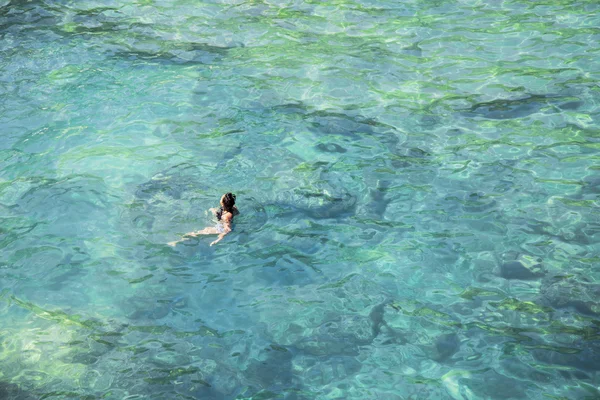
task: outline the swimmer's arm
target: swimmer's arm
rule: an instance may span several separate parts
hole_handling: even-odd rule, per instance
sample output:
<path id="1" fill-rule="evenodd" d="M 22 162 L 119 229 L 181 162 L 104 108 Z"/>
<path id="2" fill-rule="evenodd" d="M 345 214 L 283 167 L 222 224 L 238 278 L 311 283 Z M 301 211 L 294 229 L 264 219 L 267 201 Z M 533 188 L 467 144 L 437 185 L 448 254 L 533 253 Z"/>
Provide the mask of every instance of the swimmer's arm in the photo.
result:
<path id="1" fill-rule="evenodd" d="M 210 246 L 212 246 L 216 244 L 222 240 L 230 231 L 231 233 L 231 229 L 225 228 L 225 230 L 223 233 L 219 234 L 218 238 L 214 241 L 210 243 Z"/>
<path id="2" fill-rule="evenodd" d="M 223 233 L 219 234 L 216 240 L 210 243 L 210 247 L 217 243 L 221 241 L 226 235 L 232 231 L 231 226 L 232 215 L 231 214 L 227 214 L 227 215 L 223 217 L 224 226 L 224 230 Z"/>

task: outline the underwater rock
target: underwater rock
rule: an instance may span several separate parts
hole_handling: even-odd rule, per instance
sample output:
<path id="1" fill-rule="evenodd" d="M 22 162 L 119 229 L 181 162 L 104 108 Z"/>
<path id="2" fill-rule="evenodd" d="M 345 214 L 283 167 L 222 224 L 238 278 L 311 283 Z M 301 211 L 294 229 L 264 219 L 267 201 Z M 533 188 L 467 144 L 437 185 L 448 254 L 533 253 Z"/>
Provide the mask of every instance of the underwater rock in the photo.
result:
<path id="1" fill-rule="evenodd" d="M 246 379 L 258 384 L 265 389 L 274 385 L 281 385 L 288 386 L 293 382 L 292 362 L 293 354 L 287 348 L 274 344 L 259 353 L 258 359 L 254 359 L 250 360 L 249 364 L 244 373 Z"/>
<path id="2" fill-rule="evenodd" d="M 308 215 L 314 218 L 337 218 L 350 216 L 355 214 L 357 202 L 357 197 L 353 194 L 352 189 L 356 184 L 353 176 L 345 173 L 325 168 L 319 171 L 317 179 L 310 183 L 309 187 L 305 189 L 295 189 L 296 194 L 302 194 L 301 198 L 296 197 L 294 200 L 298 206 L 306 211 Z"/>
<path id="3" fill-rule="evenodd" d="M 162 172 L 154 175 L 150 180 L 137 186 L 134 192 L 135 199 L 129 207 L 130 218 L 134 227 L 140 230 L 145 234 L 151 231 L 155 225 L 170 225 L 173 215 L 187 215 L 195 209 L 195 204 L 200 198 L 201 194 L 207 191 L 207 187 L 199 181 L 197 177 L 202 175 L 198 168 L 192 164 L 183 163 L 169 168 Z"/>
<path id="4" fill-rule="evenodd" d="M 528 233 L 544 236 L 550 236 L 566 243 L 577 245 L 592 245 L 600 242 L 600 224 L 595 223 L 579 222 L 566 223 L 562 221 L 556 223 L 552 223 L 531 219 L 524 221 L 524 225 L 528 228 Z M 582 194 L 578 193 L 579 197 L 574 196 L 577 200 L 582 199 Z"/>
<path id="5" fill-rule="evenodd" d="M 445 361 L 451 357 L 460 350 L 460 339 L 456 333 L 450 333 L 448 334 L 443 334 L 436 338 L 434 346 L 434 351 L 431 358 L 436 361 L 441 362 Z"/>
<path id="6" fill-rule="evenodd" d="M 594 175 L 590 176 L 586 176 L 583 180 L 584 184 L 582 190 L 585 193 L 589 193 L 600 194 L 600 176 Z"/>
<path id="7" fill-rule="evenodd" d="M 387 198 L 386 194 L 390 186 L 390 181 L 378 181 L 375 188 L 370 189 L 369 194 L 370 199 L 364 208 L 368 216 L 375 217 L 379 219 L 383 218 L 391 199 Z"/>
<path id="8" fill-rule="evenodd" d="M 391 164 L 394 168 L 399 169 L 414 167 L 418 167 L 420 169 L 431 165 L 438 164 L 431 152 L 417 147 L 399 147 L 393 151 L 393 156 L 391 159 Z"/>
<path id="9" fill-rule="evenodd" d="M 141 45 L 134 44 L 125 46 L 114 44 L 117 50 L 112 52 L 111 56 L 131 60 L 145 60 L 148 62 L 164 64 L 168 65 L 173 64 L 181 65 L 192 64 L 209 64 L 224 57 L 230 48 L 239 47 L 243 47 L 243 44 L 234 44 L 230 47 L 213 46 L 205 43 L 170 43 L 172 47 L 168 49 L 162 48 L 145 48 Z M 110 24 L 105 22 L 99 28 L 92 29 L 80 25 L 75 31 L 82 34 L 92 33 L 95 31 L 105 31 L 111 28 Z M 157 39 L 149 36 L 149 40 L 155 40 Z"/>
<path id="10" fill-rule="evenodd" d="M 336 381 L 346 379 L 355 375 L 360 372 L 362 365 L 355 357 L 349 356 L 333 356 L 324 360 L 319 359 L 317 363 L 313 357 L 308 357 L 298 360 L 304 370 L 302 376 L 302 380 L 305 386 L 311 387 L 329 385 Z"/>
<path id="11" fill-rule="evenodd" d="M 352 337 L 340 337 L 321 334 L 323 335 L 316 335 L 304 338 L 294 344 L 294 349 L 300 353 L 321 357 L 338 355 L 355 356 L 359 354 L 358 347 L 363 343 Z"/>
<path id="12" fill-rule="evenodd" d="M 360 140 L 360 133 L 365 131 L 363 124 L 352 119 L 352 117 L 342 114 L 318 112 L 308 116 L 309 122 L 311 123 L 312 131 L 321 134 L 340 135 L 347 136 L 352 139 Z"/>
<path id="13" fill-rule="evenodd" d="M 403 156 L 408 158 L 421 159 L 426 159 L 431 157 L 432 155 L 430 151 L 424 150 L 418 147 L 403 147 L 398 149 L 393 153 L 398 156 Z"/>
<path id="14" fill-rule="evenodd" d="M 510 261 L 503 264 L 500 268 L 500 276 L 507 279 L 521 279 L 526 280 L 540 278 L 544 274 L 541 274 L 524 266 L 520 261 Z"/>
<path id="15" fill-rule="evenodd" d="M 587 200 L 596 201 L 600 200 L 600 176 L 596 175 L 589 175 L 582 179 L 583 185 L 576 194 L 572 196 L 573 199 L 580 200 Z"/>
<path id="16" fill-rule="evenodd" d="M 319 204 L 315 202 L 296 202 L 286 203 L 278 202 L 273 204 L 281 210 L 280 216 L 291 214 L 299 213 L 303 216 L 316 219 L 331 218 L 338 218 L 350 216 L 354 213 L 356 201 L 355 197 L 350 195 L 339 198 L 331 197 L 324 195 L 308 193 L 307 196 L 320 198 L 323 201 Z"/>
<path id="17" fill-rule="evenodd" d="M 409 55 L 417 57 L 421 57 L 422 55 L 422 50 L 420 46 L 419 47 L 419 42 L 415 42 L 409 46 L 402 48 L 402 52 Z"/>
<path id="18" fill-rule="evenodd" d="M 151 320 L 158 320 L 164 318 L 168 315 L 175 309 L 184 308 L 186 305 L 186 300 L 184 296 L 178 296 L 168 300 L 159 300 L 153 297 L 148 298 L 146 297 L 135 296 L 128 299 L 124 304 L 124 308 L 131 311 L 128 314 L 128 318 L 132 320 L 142 320 L 146 319 Z"/>
<path id="19" fill-rule="evenodd" d="M 393 343 L 405 343 L 405 339 L 395 330 L 389 326 L 385 320 L 385 308 L 391 301 L 387 301 L 373 307 L 368 317 L 357 315 L 343 315 L 324 323 L 315 330 L 315 334 L 301 339 L 292 345 L 296 352 L 313 356 L 358 356 L 360 347 L 371 345 L 379 337 L 384 340 L 384 344 Z"/>
<path id="20" fill-rule="evenodd" d="M 200 360 L 196 356 L 195 366 L 196 364 L 201 372 L 201 379 L 194 380 L 195 385 L 195 389 L 186 393 L 193 396 L 194 399 L 232 399 L 236 398 L 242 388 L 247 385 L 247 381 L 240 373 L 239 366 L 230 364 L 227 359 L 224 354 L 212 356 L 208 355 L 206 351 L 202 350 Z"/>
<path id="21" fill-rule="evenodd" d="M 320 143 L 315 147 L 319 150 L 323 152 L 330 153 L 346 153 L 347 151 L 346 149 L 339 145 L 334 143 Z"/>
<path id="22" fill-rule="evenodd" d="M 544 369 L 536 368 L 535 364 L 531 365 L 527 363 L 509 356 L 502 359 L 499 363 L 499 369 L 501 370 L 509 376 L 521 380 L 538 382 L 541 384 L 545 384 L 552 379 L 553 379 L 551 373 Z"/>
<path id="23" fill-rule="evenodd" d="M 311 123 L 312 130 L 321 134 L 331 134 L 347 136 L 354 139 L 360 139 L 362 134 L 381 134 L 375 131 L 379 129 L 390 129 L 392 126 L 370 119 L 366 119 L 359 116 L 348 115 L 343 113 L 320 110 L 305 114 L 305 119 Z"/>
<path id="24" fill-rule="evenodd" d="M 491 369 L 487 369 L 471 376 L 461 379 L 460 384 L 464 386 L 466 392 L 469 392 L 470 396 L 462 396 L 463 399 L 475 399 L 473 398 L 506 400 L 513 399 L 520 399 L 527 398 L 526 391 L 528 386 L 532 387 L 535 384 L 525 382 L 502 375 Z"/>
<path id="25" fill-rule="evenodd" d="M 379 142 L 383 148 L 391 150 L 395 149 L 398 145 L 400 141 L 398 131 L 392 126 L 372 118 L 366 118 L 359 115 L 351 115 L 340 112 L 324 110 L 316 110 L 299 101 L 298 103 L 282 104 L 271 108 L 271 110 L 281 114 L 296 115 L 308 125 L 308 130 L 321 137 L 330 135 L 334 137 L 338 140 L 342 137 L 351 142 L 359 142 L 363 141 L 367 138 Z"/>
<path id="26" fill-rule="evenodd" d="M 34 394 L 28 392 L 23 390 L 18 386 L 14 384 L 6 382 L 0 381 L 0 399 L 4 399 L 9 400 L 9 399 L 22 400 L 33 400 L 38 399 L 38 396 L 34 396 Z"/>
<path id="27" fill-rule="evenodd" d="M 47 289 L 59 291 L 66 285 L 76 278 L 80 278 L 84 270 L 82 267 L 86 261 L 90 260 L 90 256 L 84 251 L 79 248 L 73 253 L 68 253 L 61 261 L 48 275 L 45 279 L 48 281 Z M 85 243 L 81 246 L 84 247 Z"/>
<path id="28" fill-rule="evenodd" d="M 341 355 L 346 356 L 355 356 L 359 354 L 359 346 L 371 344 L 373 340 L 372 325 L 370 319 L 363 316 L 351 315 L 343 315 L 325 322 L 314 330 L 314 334 L 310 336 L 306 336 L 297 341 L 291 346 L 295 353 L 312 356 L 323 357 L 328 357 Z"/>
<path id="29" fill-rule="evenodd" d="M 542 286 L 540 290 L 541 298 L 540 302 L 544 305 L 559 309 L 572 309 L 583 315 L 596 316 L 600 315 L 600 285 L 596 284 L 586 283 L 582 277 L 578 279 L 575 277 L 553 277 L 542 281 Z"/>
<path id="30" fill-rule="evenodd" d="M 389 329 L 387 323 L 384 318 L 385 314 L 385 306 L 390 302 L 385 302 L 373 307 L 369 315 L 369 319 L 371 323 L 371 332 L 372 334 L 371 341 L 375 339 L 381 332 L 381 328 L 385 326 Z"/>
<path id="31" fill-rule="evenodd" d="M 541 264 L 537 264 L 529 268 L 524 265 L 521 261 L 514 260 L 503 263 L 500 268 L 500 276 L 506 279 L 511 279 L 530 280 L 539 278 L 543 276 L 543 270 Z"/>
<path id="32" fill-rule="evenodd" d="M 473 192 L 466 196 L 463 202 L 463 206 L 464 211 L 472 213 L 481 212 L 488 212 L 492 209 L 496 207 L 497 203 L 492 197 L 488 196 L 481 192 Z"/>
<path id="33" fill-rule="evenodd" d="M 266 200 L 265 205 L 273 204 L 284 213 L 293 212 L 291 213 L 299 212 L 305 216 L 317 219 L 326 218 L 337 218 L 349 216 L 354 214 L 356 206 L 356 197 L 348 192 L 342 187 L 331 185 L 327 180 L 313 188 L 299 188 L 292 190 L 281 192 L 275 195 L 275 201 Z"/>
<path id="34" fill-rule="evenodd" d="M 100 358 L 93 354 L 89 353 L 81 353 L 74 355 L 70 360 L 71 363 L 78 363 L 86 365 L 90 365 L 95 364 L 98 360 L 98 358 Z"/>
<path id="35" fill-rule="evenodd" d="M 539 361 L 547 364 L 567 366 L 586 371 L 600 371 L 600 347 L 597 341 L 593 342 L 585 341 L 587 342 L 581 344 L 580 348 L 568 349 L 568 351 L 564 348 L 562 352 L 548 349 L 534 349 L 531 351 L 535 359 Z"/>
<path id="36" fill-rule="evenodd" d="M 468 117 L 479 117 L 498 120 L 509 119 L 522 118 L 538 112 L 547 107 L 553 107 L 559 110 L 574 110 L 579 108 L 584 104 L 578 98 L 555 95 L 530 95 L 525 97 L 517 99 L 499 99 L 488 102 L 478 103 L 474 105 L 467 111 L 462 114 Z"/>
<path id="37" fill-rule="evenodd" d="M 190 175 L 186 174 L 187 170 L 193 168 L 185 164 L 180 164 L 168 169 L 165 171 L 154 176 L 148 181 L 138 186 L 135 192 L 135 198 L 145 200 L 151 203 L 160 203 L 165 197 L 175 199 L 181 199 L 184 193 L 198 188 L 198 182 Z"/>
<path id="38" fill-rule="evenodd" d="M 191 363 L 191 358 L 189 354 L 185 354 L 177 351 L 173 351 L 170 347 L 168 351 L 152 352 L 149 358 L 149 362 L 160 368 L 174 368 L 180 365 L 187 365 Z"/>

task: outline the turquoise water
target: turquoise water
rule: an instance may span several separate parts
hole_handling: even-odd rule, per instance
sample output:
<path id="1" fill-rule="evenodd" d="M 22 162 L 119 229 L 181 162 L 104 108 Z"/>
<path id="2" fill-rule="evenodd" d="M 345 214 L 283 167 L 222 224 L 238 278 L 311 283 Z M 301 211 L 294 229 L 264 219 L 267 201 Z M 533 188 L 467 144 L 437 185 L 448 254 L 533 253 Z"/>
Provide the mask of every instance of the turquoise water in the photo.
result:
<path id="1" fill-rule="evenodd" d="M 597 1 L 213 1 L 0 1 L 0 399 L 590 399 L 600 397 L 600 6 Z M 206 210 L 226 191 L 237 193 L 239 211 L 233 233 L 211 248 L 211 238 L 192 239 L 173 248 L 165 245 L 186 232 L 214 224 Z"/>

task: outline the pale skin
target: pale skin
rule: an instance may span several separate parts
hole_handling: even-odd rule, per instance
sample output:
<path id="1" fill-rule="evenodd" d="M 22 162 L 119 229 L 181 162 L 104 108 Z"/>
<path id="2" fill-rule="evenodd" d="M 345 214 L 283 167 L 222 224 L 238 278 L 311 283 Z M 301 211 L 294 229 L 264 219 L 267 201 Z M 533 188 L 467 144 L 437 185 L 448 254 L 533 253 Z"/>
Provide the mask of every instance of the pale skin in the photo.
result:
<path id="1" fill-rule="evenodd" d="M 210 243 L 210 247 L 221 241 L 226 235 L 232 231 L 232 225 L 233 216 L 238 214 L 239 212 L 235 206 L 233 206 L 233 212 L 226 211 L 224 210 L 221 216 L 220 222 L 224 228 L 220 231 L 215 227 L 207 227 L 201 230 L 189 232 L 184 235 L 182 239 L 175 241 L 169 242 L 168 245 L 174 247 L 178 243 L 186 240 L 192 237 L 203 235 L 218 235 L 217 239 Z M 218 209 L 214 208 L 210 208 L 209 211 L 211 211 L 216 218 Z M 224 206 L 224 196 L 222 196 L 220 203 L 223 208 Z"/>

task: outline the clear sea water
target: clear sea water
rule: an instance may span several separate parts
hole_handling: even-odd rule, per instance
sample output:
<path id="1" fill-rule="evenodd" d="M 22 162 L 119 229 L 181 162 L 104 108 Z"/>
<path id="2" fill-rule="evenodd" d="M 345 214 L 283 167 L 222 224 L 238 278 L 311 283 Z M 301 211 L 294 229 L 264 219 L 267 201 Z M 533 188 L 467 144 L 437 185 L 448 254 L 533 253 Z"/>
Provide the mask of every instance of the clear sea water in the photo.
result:
<path id="1" fill-rule="evenodd" d="M 600 4 L 597 0 L 277 1 L 108 0 L 104 1 L 0 0 L 0 399 L 600 399 Z M 227 190 L 237 194 L 239 211 L 232 234 L 211 248 L 209 237 L 191 239 L 173 248 L 165 245 L 186 232 L 215 224 L 207 212 Z"/>

